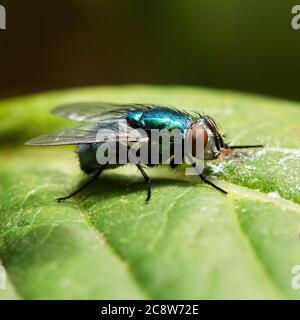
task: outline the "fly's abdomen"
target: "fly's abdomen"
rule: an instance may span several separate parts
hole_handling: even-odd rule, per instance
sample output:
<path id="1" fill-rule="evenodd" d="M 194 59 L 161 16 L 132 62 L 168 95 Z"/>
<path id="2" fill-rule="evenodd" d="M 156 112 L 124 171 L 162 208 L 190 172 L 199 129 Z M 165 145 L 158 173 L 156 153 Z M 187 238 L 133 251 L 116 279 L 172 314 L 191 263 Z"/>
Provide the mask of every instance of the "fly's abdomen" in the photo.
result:
<path id="1" fill-rule="evenodd" d="M 83 145 L 79 145 L 78 152 L 79 159 L 80 165 L 81 170 L 88 174 L 93 172 L 99 168 L 99 164 L 96 157 L 97 149 L 99 146 L 99 144 L 81 144 Z"/>
<path id="2" fill-rule="evenodd" d="M 99 164 L 97 157 L 101 157 L 101 150 L 99 149 L 102 145 L 103 147 L 104 142 L 102 143 L 85 144 L 79 145 L 78 152 L 79 159 L 80 165 L 81 170 L 88 174 L 92 173 L 98 169 L 102 166 L 105 165 L 106 168 L 115 168 L 119 166 L 119 162 L 118 143 L 115 147 L 116 156 L 113 159 L 108 165 L 107 160 L 107 158 L 101 158 L 102 161 Z M 106 157 L 108 152 L 104 152 Z M 97 154 L 98 150 L 100 150 L 99 154 Z M 115 164 L 114 162 L 115 159 Z"/>

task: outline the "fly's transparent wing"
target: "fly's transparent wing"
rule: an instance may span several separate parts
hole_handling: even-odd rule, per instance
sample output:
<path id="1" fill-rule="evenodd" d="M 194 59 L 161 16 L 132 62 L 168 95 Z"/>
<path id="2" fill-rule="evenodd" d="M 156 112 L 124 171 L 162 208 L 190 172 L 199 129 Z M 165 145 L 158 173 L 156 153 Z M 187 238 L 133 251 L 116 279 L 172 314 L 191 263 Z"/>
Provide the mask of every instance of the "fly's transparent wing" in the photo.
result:
<path id="1" fill-rule="evenodd" d="M 71 145 L 95 143 L 113 141 L 125 143 L 130 142 L 135 142 L 144 143 L 148 141 L 148 135 L 141 130 L 134 129 L 126 124 L 126 121 L 113 119 L 115 120 L 110 120 L 104 121 L 100 124 L 96 125 L 90 125 L 67 129 L 64 129 L 51 133 L 34 138 L 26 142 L 27 145 L 42 146 L 48 146 Z"/>
<path id="2" fill-rule="evenodd" d="M 26 142 L 27 145 L 40 146 L 49 146 L 68 145 L 72 145 L 97 142 L 96 141 L 97 132 L 95 127 L 80 127 L 76 128 L 64 129 L 47 134 L 39 136 L 30 140 Z"/>
<path id="3" fill-rule="evenodd" d="M 149 105 L 137 104 L 115 104 L 111 103 L 91 102 L 89 103 L 80 103 L 68 104 L 60 106 L 52 110 L 51 112 L 56 115 L 77 121 L 82 122 L 89 122 L 98 123 L 106 119 L 119 117 L 121 118 L 123 116 L 122 111 L 132 108 L 144 108 Z"/>

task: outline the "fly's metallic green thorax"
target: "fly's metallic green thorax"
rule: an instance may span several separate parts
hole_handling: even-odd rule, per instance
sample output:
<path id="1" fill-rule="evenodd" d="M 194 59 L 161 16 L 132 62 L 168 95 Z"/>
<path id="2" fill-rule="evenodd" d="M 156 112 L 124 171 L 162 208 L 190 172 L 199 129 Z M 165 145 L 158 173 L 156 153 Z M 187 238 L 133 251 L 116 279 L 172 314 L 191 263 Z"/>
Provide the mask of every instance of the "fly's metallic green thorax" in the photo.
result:
<path id="1" fill-rule="evenodd" d="M 193 118 L 187 113 L 178 110 L 165 107 L 157 106 L 152 106 L 143 110 L 139 108 L 135 109 L 128 110 L 125 114 L 127 121 L 133 125 L 145 130 L 156 129 L 169 129 L 167 130 L 177 129 L 183 132 L 190 127 L 193 122 Z"/>

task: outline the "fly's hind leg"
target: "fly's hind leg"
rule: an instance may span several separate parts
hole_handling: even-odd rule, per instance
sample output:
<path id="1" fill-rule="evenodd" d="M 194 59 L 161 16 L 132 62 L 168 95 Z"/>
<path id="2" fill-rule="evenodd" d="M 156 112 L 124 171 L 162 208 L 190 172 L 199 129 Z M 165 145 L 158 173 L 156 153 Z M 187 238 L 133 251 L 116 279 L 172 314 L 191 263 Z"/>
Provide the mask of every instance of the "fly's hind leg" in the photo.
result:
<path id="1" fill-rule="evenodd" d="M 90 180 L 89 180 L 84 184 L 76 190 L 68 195 L 64 197 L 58 198 L 56 199 L 58 203 L 63 202 L 71 198 L 76 195 L 82 191 L 98 179 L 98 178 L 106 167 L 107 166 L 102 166 L 102 167 L 98 169 L 94 175 L 92 176 Z"/>
<path id="2" fill-rule="evenodd" d="M 151 198 L 151 178 L 147 175 L 142 166 L 139 163 L 135 165 L 137 166 L 137 167 L 142 174 L 147 184 L 148 188 L 147 196 L 146 201 L 148 202 Z"/>

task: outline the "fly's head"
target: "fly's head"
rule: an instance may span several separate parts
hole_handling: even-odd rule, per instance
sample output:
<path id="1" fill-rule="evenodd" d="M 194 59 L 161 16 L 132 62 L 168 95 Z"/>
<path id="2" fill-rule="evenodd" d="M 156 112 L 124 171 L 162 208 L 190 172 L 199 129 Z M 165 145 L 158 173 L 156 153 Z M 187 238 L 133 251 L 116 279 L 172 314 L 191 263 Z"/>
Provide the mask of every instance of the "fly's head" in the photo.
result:
<path id="1" fill-rule="evenodd" d="M 224 136 L 221 134 L 220 129 L 214 120 L 210 117 L 202 114 L 199 118 L 191 127 L 188 134 L 189 139 L 191 139 L 192 150 L 193 156 L 196 156 L 196 152 L 197 144 L 201 144 L 200 148 L 203 148 L 204 156 L 204 160 L 212 160 L 216 159 L 226 150 L 228 150 L 228 145 L 224 141 Z M 196 138 L 199 137 L 200 139 Z"/>

